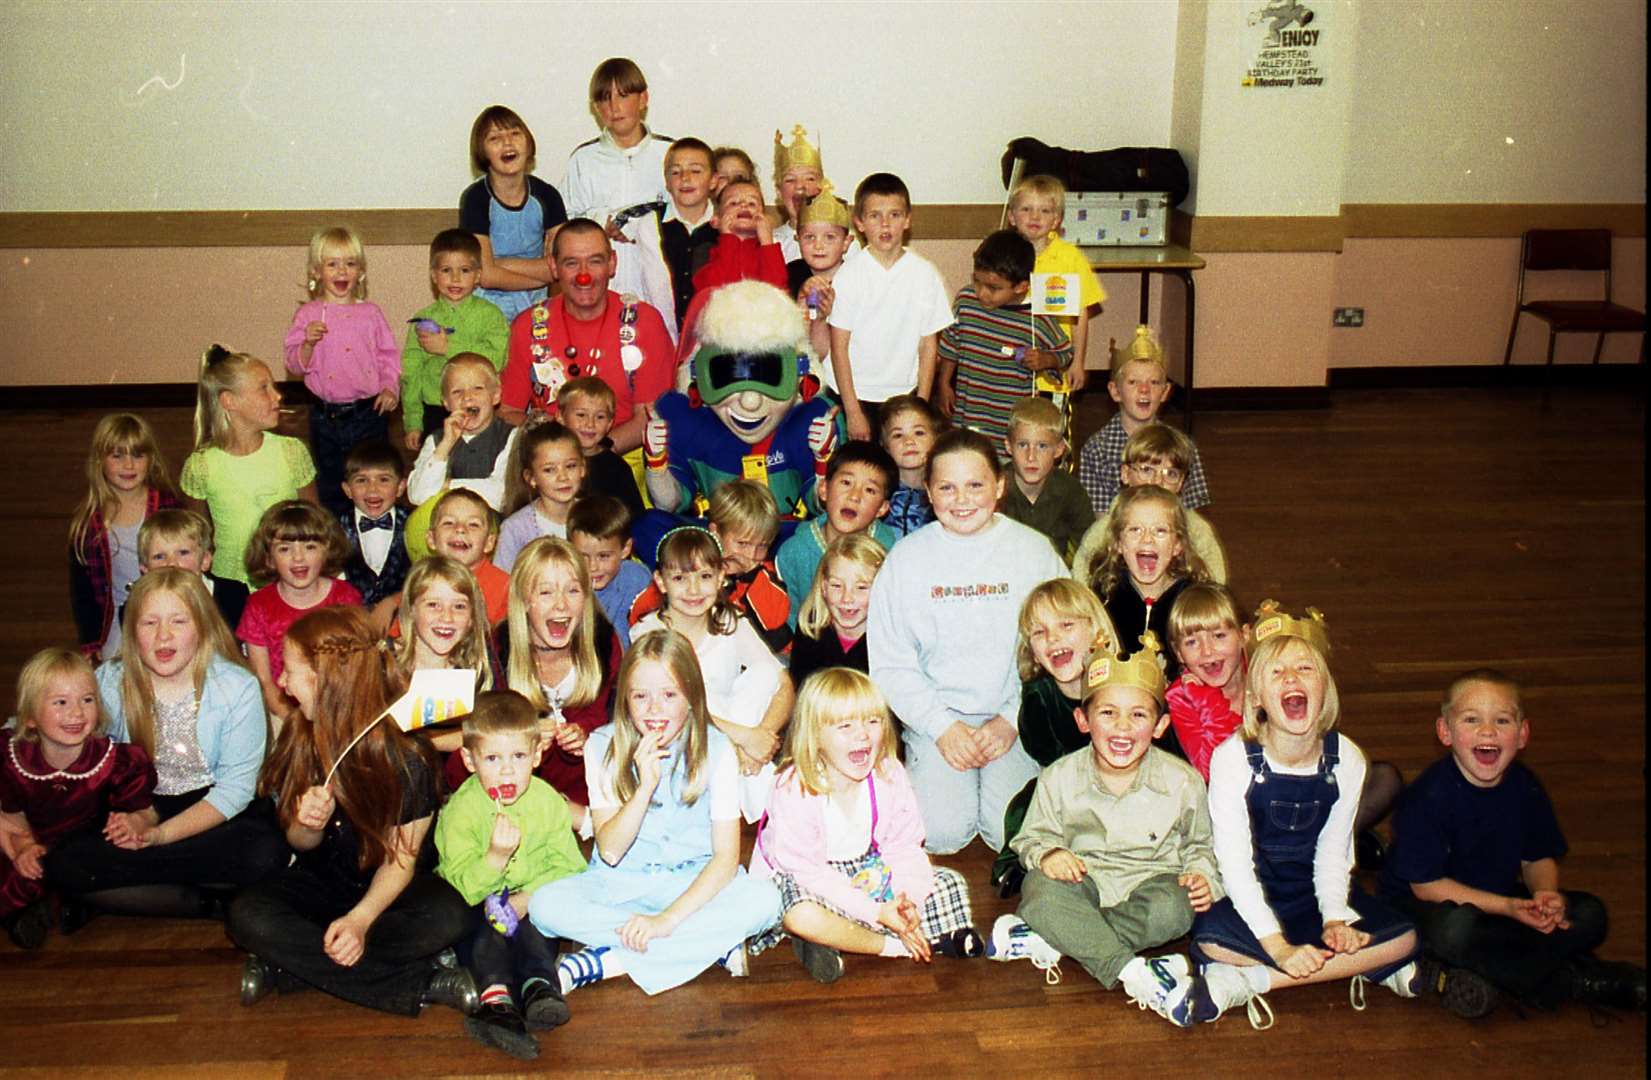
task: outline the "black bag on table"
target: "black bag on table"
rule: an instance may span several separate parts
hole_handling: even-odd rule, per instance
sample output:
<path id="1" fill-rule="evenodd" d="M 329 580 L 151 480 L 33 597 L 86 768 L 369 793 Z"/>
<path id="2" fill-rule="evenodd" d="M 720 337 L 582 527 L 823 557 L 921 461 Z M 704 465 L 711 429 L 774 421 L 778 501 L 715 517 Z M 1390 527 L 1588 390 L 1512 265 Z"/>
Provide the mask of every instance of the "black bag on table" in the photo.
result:
<path id="1" fill-rule="evenodd" d="M 1175 149 L 1152 147 L 1128 147 L 1097 151 L 1079 151 L 1049 146 L 1029 136 L 1010 141 L 1001 161 L 1002 182 L 1008 188 L 1016 158 L 1023 160 L 1022 177 L 1045 174 L 1059 178 L 1069 191 L 1104 191 L 1109 192 L 1166 191 L 1170 206 L 1178 206 L 1190 192 L 1190 177 L 1181 155 Z"/>

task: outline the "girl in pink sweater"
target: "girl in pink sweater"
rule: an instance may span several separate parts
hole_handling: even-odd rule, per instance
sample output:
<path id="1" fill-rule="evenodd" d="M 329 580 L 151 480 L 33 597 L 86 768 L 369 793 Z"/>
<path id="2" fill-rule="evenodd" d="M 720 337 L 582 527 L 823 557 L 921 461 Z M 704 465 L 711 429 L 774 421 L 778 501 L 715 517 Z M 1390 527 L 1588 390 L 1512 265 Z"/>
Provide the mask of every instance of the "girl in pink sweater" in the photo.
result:
<path id="1" fill-rule="evenodd" d="M 751 874 L 773 879 L 781 894 L 783 922 L 752 943 L 753 953 L 772 946 L 789 932 L 799 959 L 816 980 L 830 984 L 843 973 L 842 952 L 901 957 L 929 963 L 934 953 L 962 957 L 981 956 L 984 944 L 972 924 L 966 881 L 956 870 L 932 867 L 924 850 L 923 820 L 909 778 L 895 756 L 896 736 L 886 702 L 867 675 L 839 666 L 817 672 L 805 680 L 797 700 L 788 760 L 782 762 L 752 855 Z"/>

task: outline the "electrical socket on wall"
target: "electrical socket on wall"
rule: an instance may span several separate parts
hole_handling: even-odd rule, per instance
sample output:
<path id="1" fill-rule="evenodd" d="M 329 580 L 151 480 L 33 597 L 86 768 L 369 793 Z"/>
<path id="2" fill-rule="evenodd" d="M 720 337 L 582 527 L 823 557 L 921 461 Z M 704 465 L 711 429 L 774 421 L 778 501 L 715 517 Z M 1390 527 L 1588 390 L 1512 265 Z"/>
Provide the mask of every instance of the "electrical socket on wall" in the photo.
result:
<path id="1" fill-rule="evenodd" d="M 1340 327 L 1362 327 L 1364 323 L 1364 309 L 1360 307 L 1339 307 L 1334 309 L 1333 320 L 1333 326 Z"/>

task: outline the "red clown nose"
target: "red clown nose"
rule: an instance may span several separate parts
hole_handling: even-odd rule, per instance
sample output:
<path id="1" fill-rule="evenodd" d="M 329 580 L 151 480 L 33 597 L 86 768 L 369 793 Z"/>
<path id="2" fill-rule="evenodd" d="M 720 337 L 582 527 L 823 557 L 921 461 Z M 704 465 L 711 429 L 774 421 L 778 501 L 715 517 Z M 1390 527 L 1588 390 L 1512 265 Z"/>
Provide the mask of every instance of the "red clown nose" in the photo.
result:
<path id="1" fill-rule="evenodd" d="M 574 282 L 578 287 L 587 287 L 592 283 L 593 279 L 591 274 L 587 272 L 581 272 L 575 275 Z"/>

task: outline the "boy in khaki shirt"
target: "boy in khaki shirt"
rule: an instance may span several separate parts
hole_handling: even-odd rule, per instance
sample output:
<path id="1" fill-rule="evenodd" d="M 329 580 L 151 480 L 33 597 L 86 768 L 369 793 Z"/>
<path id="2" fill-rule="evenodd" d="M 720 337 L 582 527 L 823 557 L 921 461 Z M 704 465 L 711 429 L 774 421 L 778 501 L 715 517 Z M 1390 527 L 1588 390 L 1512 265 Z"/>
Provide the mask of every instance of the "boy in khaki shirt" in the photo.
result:
<path id="1" fill-rule="evenodd" d="M 1222 896 L 1204 782 L 1188 764 L 1151 745 L 1170 723 L 1164 707 L 1166 683 L 1156 638 L 1150 632 L 1142 636 L 1142 649 L 1126 660 L 1102 654 L 1091 663 L 1086 679 L 1087 697 L 1074 714 L 1077 727 L 1090 736 L 1091 746 L 1062 758 L 1041 772 L 1031 808 L 1012 846 L 1027 870 L 1018 916 L 1002 916 L 993 932 L 992 953 L 1021 951 L 1035 962 L 1053 952 L 1074 957 L 1107 989 L 1122 984 L 1130 999 L 1183 1026 L 1191 1022 L 1187 995 L 1192 983 L 1188 959 L 1180 954 L 1147 959 L 1135 953 L 1181 937 L 1190 929 L 1195 912 L 1206 910 Z"/>

